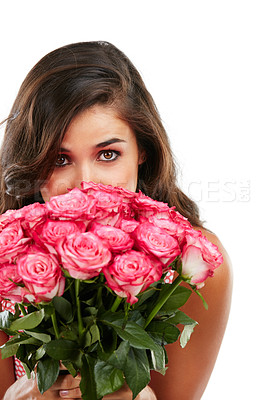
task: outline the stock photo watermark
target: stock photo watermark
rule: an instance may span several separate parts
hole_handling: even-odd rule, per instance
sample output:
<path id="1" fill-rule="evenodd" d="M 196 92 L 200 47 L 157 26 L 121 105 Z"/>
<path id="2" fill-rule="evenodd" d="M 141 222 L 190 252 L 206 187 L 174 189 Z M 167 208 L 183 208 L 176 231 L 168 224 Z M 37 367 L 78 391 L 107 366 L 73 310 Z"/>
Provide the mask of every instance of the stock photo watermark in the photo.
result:
<path id="1" fill-rule="evenodd" d="M 186 193 L 196 201 L 198 202 L 202 201 L 211 202 L 249 202 L 251 198 L 251 184 L 250 180 L 229 180 L 225 181 L 221 180 L 203 181 L 199 180 L 188 183 L 186 190 Z"/>

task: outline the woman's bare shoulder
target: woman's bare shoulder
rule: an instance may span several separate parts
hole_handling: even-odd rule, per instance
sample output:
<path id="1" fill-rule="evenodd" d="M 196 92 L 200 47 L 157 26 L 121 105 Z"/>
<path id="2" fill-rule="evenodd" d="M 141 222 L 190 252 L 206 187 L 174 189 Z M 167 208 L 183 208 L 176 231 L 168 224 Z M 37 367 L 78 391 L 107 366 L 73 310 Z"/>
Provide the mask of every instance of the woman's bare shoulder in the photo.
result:
<path id="1" fill-rule="evenodd" d="M 222 283 L 222 280 L 227 287 L 226 293 L 230 296 L 231 301 L 232 284 L 233 280 L 233 275 L 231 261 L 229 256 L 226 250 L 220 240 L 215 233 L 203 228 L 197 228 L 197 230 L 200 230 L 205 237 L 212 243 L 217 246 L 223 257 L 223 262 L 219 268 L 215 270 L 214 277 L 207 280 L 205 286 L 205 292 L 209 286 L 215 286 Z"/>
<path id="2" fill-rule="evenodd" d="M 165 376 L 158 374 L 153 374 L 152 385 L 159 400 L 172 400 L 173 398 L 188 399 L 200 399 L 206 387 L 215 363 L 225 331 L 230 311 L 232 288 L 232 269 L 229 257 L 224 247 L 218 237 L 213 233 L 205 229 L 195 228 L 201 231 L 207 239 L 218 247 L 223 256 L 223 263 L 215 271 L 214 276 L 207 279 L 204 286 L 200 291 L 208 305 L 208 310 L 204 309 L 201 299 L 193 292 L 188 301 L 182 308 L 185 313 L 198 322 L 192 335 L 190 340 L 183 350 L 176 342 L 167 346 L 168 360 L 169 358 L 168 369 Z"/>

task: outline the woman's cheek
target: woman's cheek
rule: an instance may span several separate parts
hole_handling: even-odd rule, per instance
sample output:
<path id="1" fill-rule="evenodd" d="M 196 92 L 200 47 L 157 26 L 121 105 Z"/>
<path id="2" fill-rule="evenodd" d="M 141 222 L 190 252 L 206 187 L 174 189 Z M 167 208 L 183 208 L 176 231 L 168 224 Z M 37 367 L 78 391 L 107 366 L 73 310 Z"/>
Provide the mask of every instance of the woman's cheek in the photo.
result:
<path id="1" fill-rule="evenodd" d="M 112 186 L 116 186 L 135 192 L 137 187 L 138 171 L 138 169 L 134 168 L 134 165 L 132 165 L 127 168 L 126 168 L 122 165 L 121 169 L 117 175 L 112 177 L 112 182 L 107 182 L 104 184 L 111 184 Z"/>
<path id="2" fill-rule="evenodd" d="M 67 167 L 65 168 L 56 168 L 47 183 L 40 189 L 44 201 L 48 201 L 53 196 L 64 194 L 68 192 L 68 189 L 72 189 L 75 187 L 80 187 L 81 181 L 92 181 L 95 183 L 99 183 L 116 187 L 120 187 L 135 192 L 137 187 L 138 171 L 138 166 L 135 160 L 120 163 L 113 168 L 98 168 L 94 167 L 90 174 L 80 174 L 77 170 L 76 172 Z M 89 178 L 85 179 L 85 175 Z"/>
<path id="3" fill-rule="evenodd" d="M 45 201 L 49 201 L 52 196 L 54 196 L 64 194 L 68 192 L 68 188 L 69 189 L 75 188 L 71 186 L 71 180 L 66 179 L 57 177 L 52 175 L 47 184 L 43 186 L 40 190 L 42 197 Z"/>

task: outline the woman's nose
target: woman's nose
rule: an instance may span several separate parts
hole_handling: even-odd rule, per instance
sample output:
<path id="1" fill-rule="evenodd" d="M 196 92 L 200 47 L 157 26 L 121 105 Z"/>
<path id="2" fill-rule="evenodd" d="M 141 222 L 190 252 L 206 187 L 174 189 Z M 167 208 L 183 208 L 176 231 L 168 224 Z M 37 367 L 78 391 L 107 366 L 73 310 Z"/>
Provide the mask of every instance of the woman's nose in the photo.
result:
<path id="1" fill-rule="evenodd" d="M 77 187 L 80 187 L 81 182 L 88 182 L 92 181 L 97 183 L 97 178 L 95 168 L 93 168 L 93 165 L 88 165 L 88 163 L 86 163 L 78 168 L 75 181 Z"/>

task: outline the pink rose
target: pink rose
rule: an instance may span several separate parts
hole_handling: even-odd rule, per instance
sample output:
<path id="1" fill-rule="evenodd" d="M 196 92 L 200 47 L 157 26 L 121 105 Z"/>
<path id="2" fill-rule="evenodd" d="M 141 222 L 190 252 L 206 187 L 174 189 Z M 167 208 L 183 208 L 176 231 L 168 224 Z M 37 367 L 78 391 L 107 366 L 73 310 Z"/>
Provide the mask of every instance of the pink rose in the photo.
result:
<path id="1" fill-rule="evenodd" d="M 127 202 L 130 201 L 137 196 L 137 194 L 121 187 L 115 187 L 110 185 L 106 185 L 99 183 L 97 184 L 93 182 L 82 182 L 81 185 L 81 190 L 89 194 L 91 194 L 99 191 L 111 194 L 116 194 L 120 196 L 123 200 Z"/>
<path id="2" fill-rule="evenodd" d="M 16 211 L 17 210 L 7 210 L 6 212 L 0 215 L 0 232 L 9 224 L 14 221 L 14 215 Z"/>
<path id="3" fill-rule="evenodd" d="M 14 217 L 16 220 L 21 219 L 26 220 L 26 221 L 35 223 L 44 220 L 47 214 L 47 212 L 46 208 L 44 204 L 36 203 L 34 203 L 19 209 L 15 210 Z"/>
<path id="4" fill-rule="evenodd" d="M 16 219 L 21 218 L 21 225 L 23 229 L 25 232 L 26 236 L 31 237 L 32 237 L 32 231 L 43 224 L 45 221 L 47 217 L 47 212 L 46 208 L 44 204 L 36 203 L 29 205 L 17 210 L 15 217 Z"/>
<path id="5" fill-rule="evenodd" d="M 132 207 L 136 209 L 136 211 L 139 216 L 142 216 L 147 218 L 155 214 L 164 212 L 167 213 L 169 212 L 169 208 L 167 204 L 163 202 L 156 201 L 145 195 L 141 192 L 139 192 L 137 196 L 136 196 L 132 205 Z"/>
<path id="6" fill-rule="evenodd" d="M 97 211 L 95 216 L 98 222 L 102 224 L 107 225 L 118 226 L 119 222 L 122 217 L 128 218 L 128 217 L 132 216 L 132 211 L 129 205 L 133 198 L 135 197 L 136 193 L 131 192 L 122 188 L 114 187 L 110 185 L 96 184 L 92 182 L 87 183 L 82 181 L 81 186 L 82 190 L 89 195 L 93 196 L 96 200 L 96 209 Z"/>
<path id="7" fill-rule="evenodd" d="M 193 245 L 200 248 L 202 250 L 203 258 L 207 263 L 213 264 L 215 268 L 219 267 L 222 262 L 223 262 L 223 258 L 222 255 L 218 249 L 218 247 L 212 243 L 203 235 L 201 231 L 193 229 L 190 230 L 186 232 L 186 241 L 187 245 Z"/>
<path id="8" fill-rule="evenodd" d="M 108 248 L 104 246 L 99 238 L 91 232 L 87 232 L 83 233 L 79 233 L 70 235 L 64 240 L 58 242 L 56 246 L 57 250 L 61 257 L 63 268 L 67 270 L 71 277 L 84 280 L 97 276 L 101 272 L 102 268 L 108 264 L 111 259 L 111 253 Z"/>
<path id="9" fill-rule="evenodd" d="M 46 203 L 46 207 L 49 212 L 50 217 L 54 218 L 55 217 L 60 218 L 75 219 L 81 217 L 84 213 L 88 216 L 93 214 L 94 202 L 93 198 L 88 196 L 79 189 L 74 187 L 70 192 L 65 194 L 52 197 L 49 202 Z"/>
<path id="10" fill-rule="evenodd" d="M 106 209 L 110 211 L 117 208 L 121 203 L 120 195 L 119 197 L 114 187 L 110 185 L 97 184 L 93 182 L 85 183 L 87 182 L 82 182 L 81 185 L 81 190 L 88 195 L 89 195 L 97 199 L 97 207 L 99 208 Z"/>
<path id="11" fill-rule="evenodd" d="M 128 233 L 132 233 L 136 229 L 139 224 L 139 222 L 133 219 L 128 219 L 130 220 L 124 219 L 123 218 L 120 222 L 119 227 L 121 229 L 125 232 Z"/>
<path id="12" fill-rule="evenodd" d="M 165 265 L 169 265 L 181 252 L 178 242 L 175 238 L 170 235 L 163 230 L 149 223 L 140 224 L 134 232 L 135 241 L 136 245 L 139 249 L 143 250 L 147 253 L 155 256 Z"/>
<path id="13" fill-rule="evenodd" d="M 147 222 L 151 224 L 160 228 L 170 235 L 173 236 L 176 234 L 177 228 L 177 224 L 174 222 L 169 218 L 162 218 L 160 214 L 156 214 L 147 218 L 143 217 L 140 217 L 139 219 L 140 223 L 144 223 Z"/>
<path id="14" fill-rule="evenodd" d="M 116 226 L 120 225 L 121 215 L 119 212 L 109 212 L 106 210 L 97 210 L 96 214 L 95 215 L 95 219 L 97 222 L 98 223 L 103 225 Z"/>
<path id="15" fill-rule="evenodd" d="M 36 246 L 32 246 L 26 254 L 18 258 L 17 263 L 18 273 L 21 277 L 25 285 L 26 292 L 24 298 L 30 302 L 35 301 L 35 302 L 50 301 L 56 296 L 62 296 L 64 291 L 65 279 L 62 274 L 57 257 L 53 254 L 44 251 Z"/>
<path id="16" fill-rule="evenodd" d="M 113 252 L 123 252 L 132 249 L 134 242 L 130 235 L 126 233 L 122 230 L 111 226 L 105 226 L 100 224 L 94 223 L 90 231 L 97 235 L 108 248 Z"/>
<path id="17" fill-rule="evenodd" d="M 204 282 L 209 276 L 213 276 L 215 270 L 223 261 L 223 257 L 219 251 L 217 246 L 208 241 L 206 237 L 199 231 L 198 231 L 192 229 L 186 233 L 186 243 L 182 250 L 182 274 L 185 278 L 190 280 L 190 283 L 197 285 L 197 288 L 200 288 L 204 286 Z"/>
<path id="18" fill-rule="evenodd" d="M 187 229 L 191 229 L 190 223 L 184 218 L 179 218 L 178 213 L 173 210 L 169 210 L 169 212 L 158 213 L 151 216 L 147 218 L 141 216 L 138 220 L 142 223 L 148 222 L 153 225 L 158 227 L 168 234 L 172 236 L 178 241 L 180 248 L 182 248 Z"/>
<path id="19" fill-rule="evenodd" d="M 17 286 L 16 283 L 21 284 L 22 283 L 22 279 L 19 275 L 17 270 L 17 266 L 13 264 L 10 264 L 6 263 L 0 267 L 0 299 L 8 299 L 12 301 L 18 302 L 22 302 L 23 300 L 23 289 L 21 286 Z"/>
<path id="20" fill-rule="evenodd" d="M 5 227 L 0 234 L 0 262 L 8 262 L 6 261 L 12 262 L 18 254 L 24 251 L 27 247 L 28 242 L 32 239 L 28 238 L 25 238 L 23 231 L 21 227 L 20 221 L 14 221 Z"/>
<path id="21" fill-rule="evenodd" d="M 137 251 L 131 250 L 122 255 L 117 255 L 111 265 L 103 269 L 103 271 L 107 281 L 107 285 L 120 297 L 127 297 L 127 302 L 132 304 L 138 301 L 136 295 L 143 291 L 153 283 L 159 280 L 162 275 L 162 268 L 161 263 L 151 257 L 148 256 L 143 253 Z"/>
<path id="22" fill-rule="evenodd" d="M 96 209 L 99 210 L 103 210 L 109 212 L 107 213 L 114 211 L 114 212 L 118 212 L 122 203 L 121 198 L 115 193 L 110 193 L 103 191 L 98 191 L 93 194 L 93 196 L 96 200 Z"/>
<path id="23" fill-rule="evenodd" d="M 105 185 L 100 183 L 90 182 L 83 182 L 85 181 L 81 182 L 81 190 L 86 193 L 88 194 L 92 194 L 98 192 L 98 191 L 102 191 L 107 193 L 111 193 L 111 195 L 114 191 L 114 187 L 110 185 Z"/>
<path id="24" fill-rule="evenodd" d="M 136 192 L 133 192 L 121 187 L 115 187 L 115 189 L 116 193 L 120 195 L 122 198 L 124 202 L 129 203 L 133 201 L 138 195 Z"/>
<path id="25" fill-rule="evenodd" d="M 54 245 L 59 240 L 65 237 L 74 233 L 80 233 L 85 232 L 86 228 L 85 222 L 77 221 L 77 222 L 66 220 L 54 220 L 48 219 L 42 227 L 41 231 L 37 231 L 36 240 L 42 242 Z"/>
<path id="26" fill-rule="evenodd" d="M 95 218 L 99 224 L 108 225 L 114 226 L 118 225 L 122 217 L 121 210 L 122 212 L 122 201 L 118 195 L 114 193 L 102 192 L 95 192 L 93 195 L 96 201 L 95 205 L 96 209 L 95 214 Z"/>

